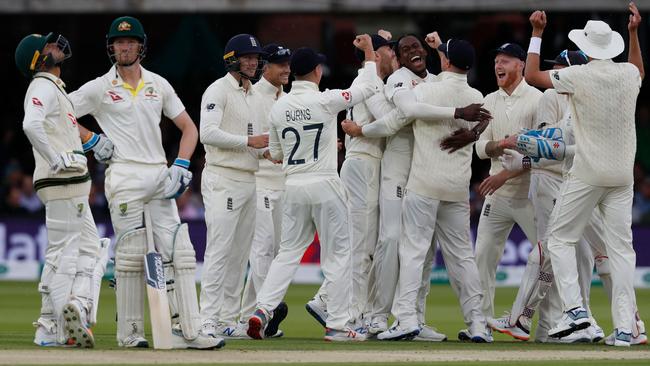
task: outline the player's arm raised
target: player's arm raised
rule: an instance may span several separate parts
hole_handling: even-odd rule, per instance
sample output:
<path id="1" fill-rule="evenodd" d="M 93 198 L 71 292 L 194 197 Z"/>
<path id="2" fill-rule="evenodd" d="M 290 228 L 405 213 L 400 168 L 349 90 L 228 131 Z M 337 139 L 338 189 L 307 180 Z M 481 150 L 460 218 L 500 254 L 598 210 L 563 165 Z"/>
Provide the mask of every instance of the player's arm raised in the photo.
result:
<path id="1" fill-rule="evenodd" d="M 550 75 L 548 71 L 540 71 L 540 54 L 543 31 L 547 23 L 547 20 L 545 12 L 540 10 L 533 12 L 529 19 L 533 29 L 527 56 L 525 70 L 524 72 L 525 80 L 531 85 L 546 89 L 554 87 L 551 80 Z"/>
<path id="2" fill-rule="evenodd" d="M 636 66 L 639 70 L 640 75 L 641 79 L 644 79 L 644 69 L 642 56 L 639 43 L 638 33 L 637 31 L 642 19 L 636 6 L 634 2 L 630 2 L 628 6 L 631 13 L 629 17 L 628 29 L 629 33 L 629 50 L 628 61 Z"/>

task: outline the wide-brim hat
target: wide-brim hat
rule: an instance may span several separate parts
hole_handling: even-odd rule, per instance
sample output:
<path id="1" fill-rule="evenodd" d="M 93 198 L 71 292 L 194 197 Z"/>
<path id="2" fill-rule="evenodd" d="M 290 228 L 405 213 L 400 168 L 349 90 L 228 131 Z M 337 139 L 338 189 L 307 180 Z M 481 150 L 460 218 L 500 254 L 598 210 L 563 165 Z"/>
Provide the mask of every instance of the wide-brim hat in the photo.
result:
<path id="1" fill-rule="evenodd" d="M 608 24 L 602 21 L 594 20 L 589 20 L 584 29 L 575 29 L 570 31 L 569 35 L 569 39 L 573 42 L 588 56 L 594 59 L 611 59 L 617 56 L 623 52 L 625 47 L 625 43 L 622 36 L 617 32 L 612 30 Z"/>

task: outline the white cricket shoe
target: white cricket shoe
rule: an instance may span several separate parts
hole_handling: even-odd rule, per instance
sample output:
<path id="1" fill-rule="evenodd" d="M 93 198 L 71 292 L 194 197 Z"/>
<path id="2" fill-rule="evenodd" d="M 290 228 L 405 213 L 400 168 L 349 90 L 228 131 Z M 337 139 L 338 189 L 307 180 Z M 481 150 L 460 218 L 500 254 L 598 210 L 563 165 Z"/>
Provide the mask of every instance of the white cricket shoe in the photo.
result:
<path id="1" fill-rule="evenodd" d="M 477 331 L 475 335 L 472 334 L 469 329 L 461 329 L 458 334 L 458 340 L 464 342 L 485 343 L 493 343 L 493 337 L 490 329 L 488 329 L 484 332 Z"/>
<path id="2" fill-rule="evenodd" d="M 222 348 L 225 344 L 225 340 L 220 337 L 205 336 L 200 333 L 195 339 L 191 340 L 186 339 L 180 329 L 177 328 L 172 330 L 172 349 L 187 349 L 208 350 Z"/>
<path id="3" fill-rule="evenodd" d="M 590 332 L 587 328 L 582 330 L 574 331 L 574 332 L 564 337 L 558 338 L 554 338 L 550 337 L 546 339 L 545 343 L 570 344 L 579 343 L 592 343 L 592 337 Z"/>
<path id="4" fill-rule="evenodd" d="M 632 333 L 625 330 L 620 331 L 617 329 L 615 329 L 614 332 L 605 338 L 605 344 L 610 346 L 625 347 L 630 347 L 632 339 Z"/>
<path id="5" fill-rule="evenodd" d="M 521 315 L 514 326 L 510 324 L 510 316 L 511 315 L 507 314 L 499 318 L 488 318 L 487 321 L 488 326 L 493 330 L 501 333 L 509 335 L 514 338 L 523 341 L 528 341 L 530 338 L 530 319 Z"/>
<path id="6" fill-rule="evenodd" d="M 313 317 L 324 327 L 326 327 L 326 321 L 328 316 L 326 304 L 322 299 L 320 295 L 317 295 L 309 301 L 305 306 L 308 313 Z"/>
<path id="7" fill-rule="evenodd" d="M 437 332 L 437 330 L 425 324 L 420 324 L 420 330 L 419 334 L 414 337 L 413 340 L 418 341 L 439 342 L 447 341 L 447 335 Z"/>
<path id="8" fill-rule="evenodd" d="M 484 322 L 480 321 L 475 321 L 470 325 L 469 332 L 471 336 L 470 340 L 475 343 L 492 343 L 493 341 L 492 331 L 490 327 Z"/>
<path id="9" fill-rule="evenodd" d="M 40 317 L 37 321 L 32 323 L 36 329 L 35 336 L 33 342 L 37 345 L 43 347 L 68 347 L 72 345 L 59 343 L 57 339 L 57 324 L 55 320 Z"/>
<path id="10" fill-rule="evenodd" d="M 556 338 L 562 338 L 567 336 L 577 330 L 581 330 L 587 328 L 591 325 L 587 311 L 582 307 L 577 307 L 564 312 L 562 318 L 556 326 L 548 331 L 548 336 Z"/>
<path id="11" fill-rule="evenodd" d="M 202 323 L 201 328 L 198 333 L 204 336 L 215 337 L 219 336 L 218 335 L 217 333 L 219 325 L 216 321 L 211 319 L 207 319 Z"/>
<path id="12" fill-rule="evenodd" d="M 250 339 L 247 333 L 247 327 L 241 323 L 236 324 L 226 325 L 225 324 L 217 327 L 217 331 L 216 335 L 218 339 L 218 337 L 222 337 L 226 339 Z"/>
<path id="13" fill-rule="evenodd" d="M 586 331 L 589 335 L 592 343 L 597 343 L 604 339 L 605 335 L 603 329 L 597 324 L 593 318 L 592 319 L 592 325 L 586 329 Z"/>
<path id="14" fill-rule="evenodd" d="M 377 340 L 388 340 L 392 341 L 405 340 L 412 340 L 419 334 L 421 330 L 419 326 L 407 327 L 403 327 L 398 324 L 381 333 L 377 335 Z"/>
<path id="15" fill-rule="evenodd" d="M 270 314 L 263 309 L 259 308 L 254 311 L 254 315 L 250 317 L 248 321 L 247 334 L 250 338 L 255 339 L 263 339 L 265 335 L 265 331 L 267 326 L 270 319 Z"/>
<path id="16" fill-rule="evenodd" d="M 344 330 L 329 329 L 328 327 L 324 339 L 325 341 L 340 342 L 345 342 L 366 341 L 366 335 L 347 328 Z"/>
<path id="17" fill-rule="evenodd" d="M 638 334 L 638 336 L 634 337 L 634 334 L 631 341 L 631 345 L 644 345 L 648 343 L 648 340 L 644 323 L 639 317 L 638 319 L 638 312 L 637 315 L 637 319 L 636 323 Z"/>
<path id="18" fill-rule="evenodd" d="M 373 317 L 368 327 L 368 332 L 370 336 L 374 336 L 387 330 L 388 326 L 386 317 L 380 316 L 376 316 L 378 317 Z"/>
<path id="19" fill-rule="evenodd" d="M 78 299 L 73 299 L 64 306 L 63 311 L 65 335 L 66 335 L 76 347 L 89 348 L 93 348 L 95 343 L 93 334 L 89 326 L 87 318 L 87 312 L 85 308 Z"/>
<path id="20" fill-rule="evenodd" d="M 126 348 L 149 348 L 149 343 L 145 338 L 138 334 L 132 333 L 124 339 L 118 341 L 118 346 Z"/>

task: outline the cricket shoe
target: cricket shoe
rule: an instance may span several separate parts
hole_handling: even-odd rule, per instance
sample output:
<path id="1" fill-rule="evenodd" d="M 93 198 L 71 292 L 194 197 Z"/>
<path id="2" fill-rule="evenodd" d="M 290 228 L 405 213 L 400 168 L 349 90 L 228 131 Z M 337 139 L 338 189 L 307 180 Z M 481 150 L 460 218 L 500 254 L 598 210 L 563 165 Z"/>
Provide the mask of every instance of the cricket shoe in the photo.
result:
<path id="1" fill-rule="evenodd" d="M 441 342 L 448 340 L 447 339 L 447 335 L 437 332 L 437 330 L 425 324 L 420 324 L 420 333 L 412 339 L 415 341 Z"/>
<path id="2" fill-rule="evenodd" d="M 587 311 L 582 307 L 577 307 L 563 313 L 562 318 L 556 326 L 548 331 L 549 337 L 560 338 L 565 337 L 577 330 L 587 329 L 591 324 Z"/>
<path id="3" fill-rule="evenodd" d="M 149 343 L 145 338 L 138 334 L 132 333 L 124 339 L 118 341 L 118 346 L 126 348 L 149 348 Z"/>
<path id="4" fill-rule="evenodd" d="M 322 299 L 320 295 L 317 295 L 309 301 L 305 306 L 308 313 L 313 317 L 324 327 L 326 327 L 326 321 L 328 316 L 326 308 L 326 303 Z"/>
<path id="5" fill-rule="evenodd" d="M 419 334 L 421 330 L 419 326 L 407 327 L 403 327 L 398 324 L 381 333 L 377 334 L 377 339 L 380 340 L 398 341 L 401 340 L 412 340 Z"/>
<path id="6" fill-rule="evenodd" d="M 574 331 L 574 332 L 564 337 L 558 338 L 554 338 L 550 337 L 546 339 L 545 343 L 566 344 L 585 343 L 592 343 L 592 339 L 590 331 L 587 328 L 582 330 Z"/>
<path id="7" fill-rule="evenodd" d="M 481 321 L 474 321 L 470 326 L 469 330 L 470 336 L 470 340 L 474 343 L 492 343 L 493 341 L 492 331 L 487 325 L 487 324 Z M 460 339 L 460 333 L 459 336 Z"/>
<path id="8" fill-rule="evenodd" d="M 511 315 L 507 314 L 499 318 L 487 318 L 487 324 L 491 329 L 500 333 L 506 334 L 516 339 L 523 341 L 528 341 L 530 338 L 530 319 L 521 315 L 514 326 L 510 324 L 510 316 Z"/>
<path id="9" fill-rule="evenodd" d="M 197 337 L 191 340 L 186 339 L 180 329 L 174 328 L 176 329 L 172 329 L 172 349 L 187 349 L 208 350 L 221 348 L 225 345 L 225 341 L 222 337 L 217 337 L 207 336 L 200 333 Z"/>
<path id="10" fill-rule="evenodd" d="M 217 338 L 220 337 L 227 339 L 250 339 L 247 333 L 246 325 L 241 323 L 234 324 L 222 325 L 217 328 Z"/>
<path id="11" fill-rule="evenodd" d="M 258 308 L 251 317 L 248 322 L 248 327 L 247 334 L 250 338 L 257 339 L 263 339 L 265 335 L 265 330 L 269 322 L 270 314 L 266 311 L 264 309 Z"/>
<path id="12" fill-rule="evenodd" d="M 266 327 L 264 331 L 264 337 L 269 338 L 275 338 L 282 337 L 284 334 L 279 328 L 280 323 L 287 317 L 288 311 L 288 307 L 285 302 L 281 302 L 273 311 L 273 317 L 268 321 L 268 325 Z"/>
<path id="13" fill-rule="evenodd" d="M 39 318 L 33 325 L 36 329 L 34 340 L 33 342 L 37 345 L 43 347 L 69 347 L 73 344 L 59 343 L 57 339 L 57 325 L 55 321 L 51 319 Z"/>
<path id="14" fill-rule="evenodd" d="M 351 329 L 347 328 L 344 330 L 339 330 L 326 328 L 326 333 L 324 339 L 325 341 L 338 342 L 353 342 L 366 341 L 366 335 L 355 331 Z"/>
<path id="15" fill-rule="evenodd" d="M 648 343 L 648 340 L 645 328 L 644 322 L 639 318 L 638 313 L 636 315 L 637 320 L 636 321 L 637 333 L 638 331 L 638 336 L 635 337 L 633 332 L 633 336 L 631 341 L 631 345 L 644 345 Z"/>
<path id="16" fill-rule="evenodd" d="M 603 329 L 599 326 L 598 325 L 592 317 L 592 322 L 591 324 L 586 330 L 590 337 L 592 343 L 597 343 L 604 339 L 605 335 Z"/>
<path id="17" fill-rule="evenodd" d="M 201 328 L 199 331 L 200 334 L 204 336 L 215 337 L 219 336 L 217 334 L 219 323 L 211 319 L 207 319 L 202 323 Z"/>
<path id="18" fill-rule="evenodd" d="M 373 317 L 368 326 L 368 336 L 373 338 L 377 336 L 377 334 L 381 333 L 387 330 L 388 329 L 387 320 L 385 317 L 381 317 L 379 316 L 377 317 Z"/>
<path id="19" fill-rule="evenodd" d="M 624 330 L 622 332 L 615 328 L 614 332 L 605 338 L 605 344 L 610 346 L 625 347 L 630 347 L 632 342 L 632 333 Z"/>
<path id="20" fill-rule="evenodd" d="M 87 322 L 87 312 L 79 300 L 73 299 L 63 307 L 64 327 L 66 336 L 73 342 L 76 347 L 89 348 L 93 348 L 95 343 L 93 334 Z"/>

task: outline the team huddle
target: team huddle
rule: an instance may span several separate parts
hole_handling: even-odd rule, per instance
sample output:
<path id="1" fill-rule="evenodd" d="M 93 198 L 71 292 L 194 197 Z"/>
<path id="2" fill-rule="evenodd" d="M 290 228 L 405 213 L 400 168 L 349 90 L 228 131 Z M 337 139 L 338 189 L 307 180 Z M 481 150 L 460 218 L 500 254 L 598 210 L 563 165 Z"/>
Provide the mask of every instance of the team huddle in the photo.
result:
<path id="1" fill-rule="evenodd" d="M 643 321 L 639 318 L 633 284 L 635 262 L 631 226 L 633 167 L 636 145 L 634 113 L 644 71 L 637 31 L 641 18 L 635 5 L 630 3 L 628 63 L 612 62 L 626 48 L 622 37 L 602 21 L 591 21 L 568 35 L 579 51 L 563 50 L 551 63 L 551 71 L 540 71 L 541 36 L 546 25 L 546 13 L 537 10 L 529 17 L 533 30 L 528 52 L 515 43 L 502 44 L 493 54 L 498 90 L 485 96 L 468 84 L 467 75 L 477 59 L 473 45 L 456 37 L 443 42 L 436 31 L 423 40 L 411 33 L 394 40 L 388 30 L 356 36 L 353 43 L 362 68 L 348 89 L 319 91 L 325 57 L 308 47 L 291 50 L 274 42 L 263 47 L 253 35 L 237 34 L 226 43 L 223 58 L 227 73 L 208 87 L 202 96 L 199 130 L 169 82 L 140 66 L 148 47 L 143 25 L 131 16 L 114 19 L 105 42 L 112 69 L 68 95 L 61 77 L 61 63 L 71 56 L 70 45 L 62 35 L 27 35 L 16 49 L 16 66 L 31 81 L 25 98 L 23 128 L 34 149 L 34 188 L 46 207 L 47 249 L 39 289 L 42 299 L 34 343 L 41 346 L 93 347 L 101 283 L 108 259 L 110 239 L 99 237 L 88 203 L 90 180 L 85 154 L 92 151 L 97 161 L 107 164 L 105 190 L 116 239 L 114 248 L 117 313 L 117 342 L 120 347 L 150 347 L 144 331 L 145 293 L 149 296 L 155 348 L 212 349 L 224 347 L 226 339 L 260 339 L 284 336 L 279 326 L 289 312 L 284 297 L 304 253 L 318 232 L 323 284 L 305 308 L 324 328 L 326 341 L 407 340 L 439 342 L 448 338 L 426 322 L 426 302 L 436 247 L 441 252 L 466 325 L 456 336 L 462 341 L 491 343 L 493 330 L 529 341 L 533 315 L 539 313 L 535 341 L 567 343 L 605 341 L 607 345 L 626 346 L 648 343 Z M 186 224 L 181 223 L 175 201 L 191 183 L 190 160 L 199 139 L 206 153 L 201 183 L 208 237 L 198 298 L 195 285 L 196 257 Z M 533 245 L 512 310 L 500 317 L 494 314 L 496 271 L 507 237 L 516 222 Z M 482 159 L 491 159 L 490 175 L 478 186 L 484 200 L 474 249 L 470 237 L 469 189 L 473 151 Z M 589 310 L 589 294 L 594 264 L 611 303 L 614 331 L 607 337 Z M 163 113 L 182 133 L 177 158 L 168 168 L 159 125 Z M 346 158 L 338 174 L 337 114 L 344 111 Z M 426 69 L 427 48 L 436 50 L 442 70 L 437 76 Z M 76 121 L 80 116 L 92 115 L 104 133 L 91 132 Z M 290 93 L 283 92 L 293 73 Z"/>

